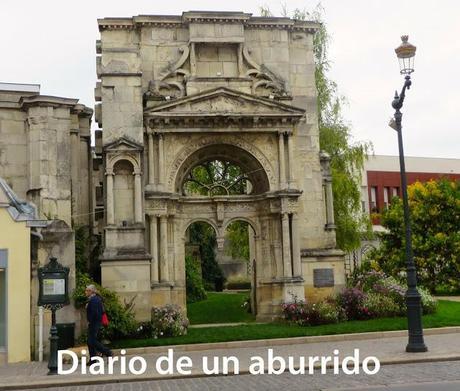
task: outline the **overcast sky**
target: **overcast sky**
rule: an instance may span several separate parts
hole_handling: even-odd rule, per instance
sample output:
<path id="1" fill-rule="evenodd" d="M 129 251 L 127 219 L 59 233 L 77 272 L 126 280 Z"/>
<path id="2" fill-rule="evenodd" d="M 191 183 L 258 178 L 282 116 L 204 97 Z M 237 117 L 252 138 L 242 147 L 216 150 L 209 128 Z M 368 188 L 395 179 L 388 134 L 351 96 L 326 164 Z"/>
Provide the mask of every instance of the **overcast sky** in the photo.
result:
<path id="1" fill-rule="evenodd" d="M 337 82 L 341 93 L 348 98 L 348 106 L 345 110 L 345 117 L 351 123 L 355 140 L 371 140 L 377 154 L 397 154 L 396 133 L 386 125 L 393 112 L 390 104 L 396 89 L 400 90 L 403 81 L 393 49 L 400 44 L 400 35 L 409 34 L 411 43 L 417 46 L 416 70 L 413 76 L 413 86 L 406 96 L 403 120 L 406 155 L 460 158 L 460 131 L 458 115 L 460 98 L 460 0 L 323 0 L 324 18 L 331 36 L 330 57 L 333 63 L 330 77 Z M 74 1 L 52 0 L 2 0 L 0 6 L 0 82 L 40 83 L 42 94 L 79 98 L 82 103 L 94 107 L 93 90 L 96 81 L 95 66 L 95 41 L 99 36 L 96 19 L 108 16 L 131 16 L 141 14 L 178 14 L 190 10 L 217 10 L 242 11 L 259 15 L 259 5 L 269 6 L 274 14 L 280 14 L 282 0 L 234 0 L 230 1 L 194 0 L 145 1 L 141 0 L 86 0 Z M 286 0 L 288 8 L 315 8 L 316 0 Z"/>

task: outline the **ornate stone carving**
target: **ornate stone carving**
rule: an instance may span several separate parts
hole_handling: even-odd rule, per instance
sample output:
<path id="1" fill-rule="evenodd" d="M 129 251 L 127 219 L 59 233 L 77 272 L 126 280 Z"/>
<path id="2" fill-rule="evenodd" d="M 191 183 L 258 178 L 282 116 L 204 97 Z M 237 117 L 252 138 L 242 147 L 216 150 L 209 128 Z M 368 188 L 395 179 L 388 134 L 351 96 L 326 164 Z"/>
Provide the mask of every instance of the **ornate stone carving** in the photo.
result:
<path id="1" fill-rule="evenodd" d="M 159 78 L 149 82 L 148 90 L 144 95 L 144 100 L 165 100 L 167 96 L 177 98 L 185 96 L 185 84 L 187 79 L 190 74 L 188 70 L 181 68 L 189 57 L 190 51 L 189 47 L 185 45 L 178 49 L 182 56 L 177 61 L 169 63 L 160 73 Z"/>
<path id="2" fill-rule="evenodd" d="M 228 126 L 237 125 L 244 128 L 261 126 L 274 128 L 273 131 L 279 131 L 278 125 L 286 131 L 292 131 L 291 125 L 301 120 L 305 114 L 304 109 L 262 97 L 237 91 L 221 86 L 170 102 L 164 102 L 156 106 L 147 108 L 144 112 L 146 123 L 150 128 L 186 126 L 188 128 L 195 126 L 204 127 L 217 127 L 224 124 Z"/>
<path id="3" fill-rule="evenodd" d="M 290 96 L 285 81 L 269 69 L 264 64 L 258 65 L 250 55 L 250 50 L 245 46 L 243 46 L 243 57 L 249 68 L 245 75 L 253 78 L 252 93 L 257 95 L 257 90 L 261 88 L 268 90 L 276 97 L 283 97 Z"/>

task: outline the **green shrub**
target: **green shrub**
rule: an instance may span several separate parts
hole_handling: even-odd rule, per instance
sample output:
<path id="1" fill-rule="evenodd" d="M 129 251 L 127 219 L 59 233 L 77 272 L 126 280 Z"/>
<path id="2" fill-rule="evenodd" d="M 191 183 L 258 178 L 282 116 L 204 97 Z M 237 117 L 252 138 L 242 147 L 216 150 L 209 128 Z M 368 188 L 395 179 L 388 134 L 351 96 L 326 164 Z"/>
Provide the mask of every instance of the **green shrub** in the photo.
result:
<path id="1" fill-rule="evenodd" d="M 431 314 L 436 312 L 437 310 L 437 305 L 438 305 L 437 301 L 429 292 L 429 290 L 419 286 L 418 290 L 421 296 L 422 305 L 423 313 L 426 314 Z"/>
<path id="2" fill-rule="evenodd" d="M 375 293 L 390 298 L 399 308 L 398 315 L 403 315 L 406 311 L 406 301 L 405 294 L 407 290 L 407 285 L 390 276 L 388 276 L 382 272 L 368 271 L 361 274 L 355 274 L 353 280 L 367 295 Z M 437 300 L 430 294 L 428 290 L 422 287 L 417 287 L 421 295 L 423 313 L 428 314 L 436 312 L 437 306 Z"/>
<path id="3" fill-rule="evenodd" d="M 185 259 L 186 283 L 186 289 L 187 303 L 191 303 L 204 300 L 207 298 L 206 292 L 204 288 L 200 268 L 196 260 L 189 256 L 186 256 Z"/>
<path id="4" fill-rule="evenodd" d="M 85 308 L 88 299 L 85 294 L 85 289 L 87 285 L 94 284 L 103 300 L 104 307 L 110 322 L 109 326 L 102 329 L 101 332 L 102 337 L 111 341 L 123 338 L 135 336 L 138 325 L 134 318 L 133 309 L 133 300 L 127 303 L 121 304 L 116 293 L 108 289 L 102 287 L 96 283 L 86 274 L 78 272 L 76 282 L 76 288 L 73 293 L 73 298 L 76 308 Z"/>
<path id="5" fill-rule="evenodd" d="M 249 277 L 239 276 L 228 277 L 226 284 L 225 283 L 226 289 L 233 290 L 250 290 L 251 288 L 251 281 Z"/>
<path id="6" fill-rule="evenodd" d="M 311 304 L 296 300 L 292 303 L 286 303 L 282 304 L 282 310 L 284 318 L 289 322 L 293 322 L 301 326 L 312 326 L 326 324 L 337 323 L 345 319 L 345 312 L 339 307 L 338 307 L 334 301 L 319 301 L 321 302 Z"/>
<path id="7" fill-rule="evenodd" d="M 187 318 L 179 306 L 169 304 L 162 307 L 153 307 L 151 314 L 151 337 L 155 338 L 166 337 L 173 337 L 186 335 L 189 323 Z"/>
<path id="8" fill-rule="evenodd" d="M 399 304 L 390 296 L 385 295 L 378 293 L 373 293 L 371 292 L 366 294 L 363 304 L 368 310 L 371 318 L 386 317 L 391 317 L 395 316 L 402 315 L 404 312 Z"/>

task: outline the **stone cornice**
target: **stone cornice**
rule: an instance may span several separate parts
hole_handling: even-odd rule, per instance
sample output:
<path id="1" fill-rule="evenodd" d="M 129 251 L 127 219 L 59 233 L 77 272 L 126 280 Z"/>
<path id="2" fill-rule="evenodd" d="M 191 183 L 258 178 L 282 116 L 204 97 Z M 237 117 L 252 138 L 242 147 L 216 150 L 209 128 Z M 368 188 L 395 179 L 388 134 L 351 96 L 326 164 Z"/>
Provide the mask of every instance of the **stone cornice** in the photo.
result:
<path id="1" fill-rule="evenodd" d="M 155 191 L 145 190 L 146 199 L 168 200 L 172 200 L 184 203 L 198 204 L 212 202 L 216 203 L 223 202 L 235 203 L 248 202 L 257 202 L 267 200 L 279 200 L 286 198 L 297 200 L 302 195 L 302 191 L 294 189 L 289 190 L 275 191 L 271 191 L 259 194 L 249 195 L 225 195 L 209 197 L 207 196 L 186 196 L 176 193 L 159 192 Z"/>
<path id="2" fill-rule="evenodd" d="M 72 108 L 71 112 L 78 115 L 79 117 L 90 118 L 91 118 L 93 114 L 93 110 L 90 108 L 82 104 L 77 104 Z"/>
<path id="3" fill-rule="evenodd" d="M 171 127 L 176 128 L 215 128 L 233 126 L 239 128 L 271 128 L 279 125 L 284 129 L 300 121 L 305 116 L 305 110 L 300 108 L 283 103 L 274 100 L 232 90 L 225 87 L 218 87 L 213 89 L 168 102 L 144 110 L 144 124 L 151 128 L 166 128 Z M 216 98 L 229 98 L 229 108 L 218 108 L 215 104 L 213 109 L 205 110 L 193 108 L 189 104 L 211 101 Z M 239 106 L 232 106 L 232 100 L 239 103 Z M 252 106 L 245 109 L 244 104 Z M 263 111 L 258 109 L 263 107 Z"/>
<path id="4" fill-rule="evenodd" d="M 99 31 L 124 29 L 131 30 L 140 28 L 144 26 L 157 26 L 173 28 L 184 27 L 191 23 L 225 23 L 242 24 L 250 28 L 280 29 L 292 31 L 305 31 L 313 34 L 321 24 L 313 21 L 304 21 L 296 20 L 284 17 L 254 17 L 250 14 L 241 12 L 222 12 L 200 11 L 185 12 L 181 15 L 140 15 L 129 18 L 113 18 L 113 17 L 98 19 Z"/>
<path id="5" fill-rule="evenodd" d="M 67 98 L 51 96 L 43 95 L 32 95 L 34 96 L 22 97 L 19 102 L 21 108 L 25 109 L 36 106 L 39 107 L 66 107 L 73 108 L 78 103 L 78 99 Z"/>
<path id="6" fill-rule="evenodd" d="M 191 11 L 182 13 L 182 21 L 185 23 L 245 23 L 251 18 L 252 14 L 245 13 L 241 12 L 224 12 L 202 11 Z"/>

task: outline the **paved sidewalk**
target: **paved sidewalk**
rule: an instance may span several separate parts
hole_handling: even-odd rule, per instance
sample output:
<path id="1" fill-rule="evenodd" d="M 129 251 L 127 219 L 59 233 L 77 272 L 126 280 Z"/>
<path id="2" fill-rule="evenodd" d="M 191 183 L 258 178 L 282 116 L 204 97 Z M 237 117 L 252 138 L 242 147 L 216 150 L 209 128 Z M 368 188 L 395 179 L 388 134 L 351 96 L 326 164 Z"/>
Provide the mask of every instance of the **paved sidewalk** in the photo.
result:
<path id="1" fill-rule="evenodd" d="M 460 302 L 460 296 L 436 296 L 434 297 L 438 300 L 442 300 L 453 301 Z"/>
<path id="2" fill-rule="evenodd" d="M 193 364 L 192 375 L 186 377 L 203 376 L 202 365 L 203 356 L 207 356 L 212 364 L 211 357 L 234 356 L 238 357 L 240 365 L 240 373 L 247 373 L 251 357 L 257 355 L 263 357 L 267 362 L 267 349 L 273 348 L 274 354 L 286 358 L 291 355 L 297 364 L 300 356 L 306 357 L 317 356 L 333 356 L 334 349 L 339 349 L 341 358 L 353 354 L 354 349 L 359 348 L 361 360 L 367 356 L 376 356 L 382 364 L 460 360 L 460 333 L 458 328 L 452 329 L 429 330 L 425 339 L 430 352 L 424 353 L 409 354 L 404 351 L 407 340 L 407 336 L 387 337 L 382 337 L 382 333 L 366 334 L 367 339 L 358 340 L 356 335 L 350 335 L 350 340 L 345 340 L 345 336 L 335 336 L 333 341 L 292 344 L 292 339 L 286 339 L 286 344 L 271 345 L 268 340 L 266 346 L 250 347 L 238 347 L 222 349 L 213 349 L 193 351 L 189 345 L 186 351 L 181 351 L 179 346 L 175 349 L 174 358 L 185 355 L 191 358 Z M 47 376 L 46 363 L 38 363 L 16 364 L 0 367 L 0 389 L 17 389 L 45 387 L 55 385 L 95 384 L 100 383 L 123 382 L 184 377 L 183 375 L 159 375 L 155 369 L 156 358 L 166 353 L 166 348 L 164 350 L 148 354 L 142 354 L 146 361 L 148 370 L 142 375 L 82 375 L 79 367 L 76 373 L 69 375 Z M 117 365 L 114 372 L 119 374 L 119 369 Z M 449 333 L 445 331 L 456 331 Z"/>

